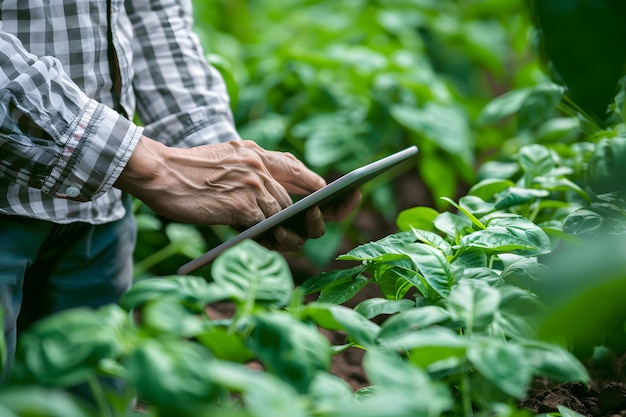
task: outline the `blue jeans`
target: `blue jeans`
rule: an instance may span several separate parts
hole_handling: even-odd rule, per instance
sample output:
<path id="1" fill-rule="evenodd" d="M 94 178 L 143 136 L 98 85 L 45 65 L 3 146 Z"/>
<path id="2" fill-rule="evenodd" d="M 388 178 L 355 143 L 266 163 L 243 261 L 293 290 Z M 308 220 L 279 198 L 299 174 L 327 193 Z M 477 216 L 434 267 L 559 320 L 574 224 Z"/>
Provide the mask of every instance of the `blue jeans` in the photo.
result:
<path id="1" fill-rule="evenodd" d="M 136 239 L 136 226 L 130 207 L 130 198 L 127 198 L 127 212 L 124 218 L 108 224 L 94 225 L 83 223 L 59 224 L 28 218 L 0 215 L 0 303 L 4 317 L 4 334 L 7 345 L 7 358 L 4 368 L 3 377 L 7 377 L 15 352 L 16 340 L 19 333 L 37 320 L 61 310 L 82 306 L 96 307 L 117 302 L 122 293 L 128 289 L 132 282 L 133 253 Z"/>

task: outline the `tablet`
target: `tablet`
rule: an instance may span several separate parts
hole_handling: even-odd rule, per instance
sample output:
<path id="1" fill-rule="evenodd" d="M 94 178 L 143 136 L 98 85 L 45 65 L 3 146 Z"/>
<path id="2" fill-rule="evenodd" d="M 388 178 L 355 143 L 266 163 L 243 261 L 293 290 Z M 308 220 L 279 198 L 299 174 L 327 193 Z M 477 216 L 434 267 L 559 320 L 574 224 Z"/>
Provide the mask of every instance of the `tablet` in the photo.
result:
<path id="1" fill-rule="evenodd" d="M 316 205 L 321 208 L 341 200 L 345 195 L 361 185 L 415 155 L 419 151 L 415 145 L 356 169 L 333 181 L 324 187 L 306 196 L 266 219 L 247 229 L 197 258 L 180 267 L 177 272 L 180 275 L 185 275 L 207 265 L 225 250 L 246 239 L 256 239 L 280 225 L 293 225 L 294 219 L 298 219 L 298 215 L 303 215 L 306 210 Z M 300 217 L 298 221 L 303 222 L 305 217 Z"/>

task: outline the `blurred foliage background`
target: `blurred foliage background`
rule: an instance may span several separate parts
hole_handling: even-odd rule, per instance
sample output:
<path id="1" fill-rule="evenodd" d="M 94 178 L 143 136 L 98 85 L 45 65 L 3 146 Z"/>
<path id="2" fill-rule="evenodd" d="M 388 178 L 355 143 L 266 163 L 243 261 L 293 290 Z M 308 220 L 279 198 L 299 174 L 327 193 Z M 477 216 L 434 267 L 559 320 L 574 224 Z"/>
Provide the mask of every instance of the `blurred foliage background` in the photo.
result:
<path id="1" fill-rule="evenodd" d="M 398 212 L 420 204 L 444 211 L 449 204 L 440 197 L 456 198 L 483 177 L 506 172 L 506 162 L 524 145 L 543 142 L 560 147 L 577 140 L 584 129 L 592 133 L 599 129 L 561 106 L 563 90 L 552 83 L 539 59 L 537 31 L 533 27 L 528 5 L 524 0 L 254 0 L 194 0 L 195 29 L 211 63 L 225 76 L 232 100 L 232 107 L 241 136 L 267 148 L 292 152 L 329 180 L 359 166 L 413 144 L 421 149 L 414 168 L 395 180 L 383 178 L 364 185 L 362 205 L 356 217 L 338 224 L 329 224 L 326 236 L 306 243 L 303 255 L 291 257 L 304 258 L 307 266 L 324 267 L 343 249 L 393 233 Z M 158 275 L 169 274 L 193 256 L 231 236 L 231 230 L 221 227 L 199 228 L 165 224 L 139 204 L 135 209 L 141 230 L 137 249 L 138 275 L 148 270 Z"/>

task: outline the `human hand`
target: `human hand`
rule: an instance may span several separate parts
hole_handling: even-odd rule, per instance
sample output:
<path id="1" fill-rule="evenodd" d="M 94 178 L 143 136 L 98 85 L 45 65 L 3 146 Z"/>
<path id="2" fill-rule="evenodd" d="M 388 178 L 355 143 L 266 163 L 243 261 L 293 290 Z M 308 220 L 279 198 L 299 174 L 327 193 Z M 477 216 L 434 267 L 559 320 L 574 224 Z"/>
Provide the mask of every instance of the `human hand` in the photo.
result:
<path id="1" fill-rule="evenodd" d="M 131 193 L 159 214 L 180 222 L 199 224 L 224 224 L 239 228 L 252 226 L 293 203 L 289 194 L 308 194 L 324 186 L 325 181 L 290 154 L 264 150 L 251 141 L 236 141 L 185 149 L 167 147 L 144 136 L 140 141 L 123 172 L 116 183 L 116 187 Z M 307 214 L 303 235 L 280 227 L 274 231 L 276 249 L 286 251 L 299 249 L 307 238 L 315 238 L 324 234 L 324 217 L 318 209 L 311 209 Z"/>

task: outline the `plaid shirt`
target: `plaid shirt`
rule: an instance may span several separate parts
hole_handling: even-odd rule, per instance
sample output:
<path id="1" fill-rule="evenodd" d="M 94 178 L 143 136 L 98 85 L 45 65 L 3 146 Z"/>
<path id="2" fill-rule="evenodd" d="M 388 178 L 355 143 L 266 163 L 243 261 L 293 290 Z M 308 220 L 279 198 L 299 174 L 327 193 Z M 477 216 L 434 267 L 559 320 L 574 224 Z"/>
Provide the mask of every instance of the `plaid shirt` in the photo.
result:
<path id="1" fill-rule="evenodd" d="M 121 218 L 124 213 L 120 191 L 112 187 L 128 160 L 142 133 L 169 146 L 187 147 L 239 139 L 233 123 L 224 82 L 217 71 L 205 62 L 198 40 L 191 30 L 191 0 L 1 0 L 0 5 L 0 207 L 0 213 L 25 216 L 61 223 L 80 221 L 97 224 Z M 122 115 L 136 115 L 144 126 L 138 127 Z"/>

